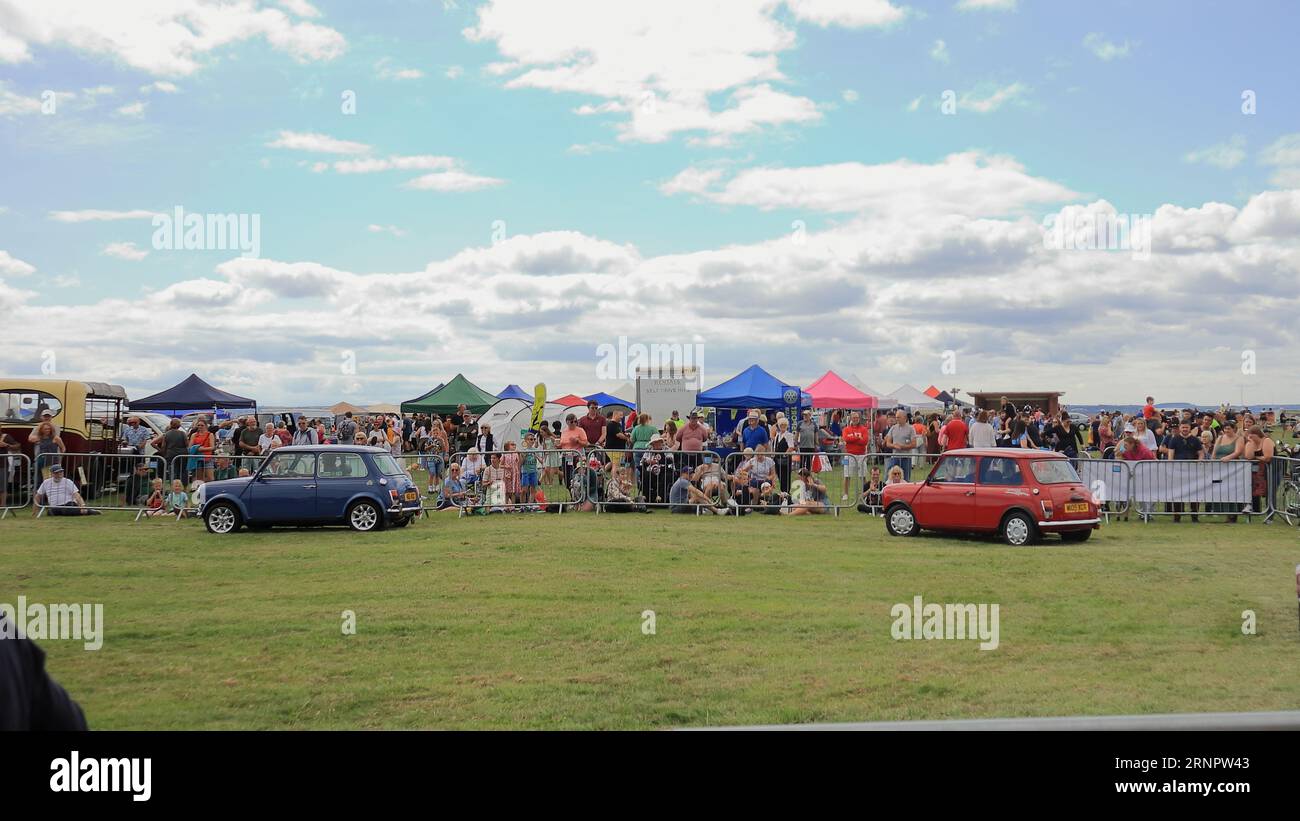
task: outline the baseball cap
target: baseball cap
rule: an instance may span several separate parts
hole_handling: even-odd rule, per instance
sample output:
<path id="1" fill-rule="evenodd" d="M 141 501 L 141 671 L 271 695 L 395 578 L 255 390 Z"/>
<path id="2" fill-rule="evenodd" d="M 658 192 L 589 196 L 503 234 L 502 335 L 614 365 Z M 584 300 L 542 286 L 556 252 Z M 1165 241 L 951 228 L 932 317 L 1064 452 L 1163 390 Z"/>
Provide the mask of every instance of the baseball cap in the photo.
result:
<path id="1" fill-rule="evenodd" d="M 53 464 L 50 468 L 51 473 L 63 473 L 65 468 L 60 464 Z"/>

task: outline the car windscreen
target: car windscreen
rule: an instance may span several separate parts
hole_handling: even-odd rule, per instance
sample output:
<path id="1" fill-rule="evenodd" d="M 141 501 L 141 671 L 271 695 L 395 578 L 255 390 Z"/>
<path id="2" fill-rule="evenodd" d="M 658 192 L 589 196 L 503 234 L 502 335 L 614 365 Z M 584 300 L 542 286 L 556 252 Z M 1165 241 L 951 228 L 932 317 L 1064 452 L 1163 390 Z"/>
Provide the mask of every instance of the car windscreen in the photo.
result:
<path id="1" fill-rule="evenodd" d="M 391 455 L 387 453 L 374 454 L 374 460 L 376 465 L 382 474 L 390 476 L 405 476 L 405 472 Z"/>
<path id="2" fill-rule="evenodd" d="M 1053 459 L 1051 460 L 1039 460 L 1031 462 L 1031 468 L 1035 477 L 1039 483 L 1045 484 L 1066 483 L 1080 483 L 1081 479 L 1075 469 L 1067 459 Z"/>

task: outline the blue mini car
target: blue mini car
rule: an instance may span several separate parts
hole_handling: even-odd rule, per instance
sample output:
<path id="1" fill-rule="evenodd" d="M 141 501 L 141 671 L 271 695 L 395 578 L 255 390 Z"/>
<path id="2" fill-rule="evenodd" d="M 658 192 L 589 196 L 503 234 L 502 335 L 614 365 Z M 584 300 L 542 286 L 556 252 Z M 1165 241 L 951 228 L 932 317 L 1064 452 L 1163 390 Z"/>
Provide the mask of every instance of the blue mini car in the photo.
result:
<path id="1" fill-rule="evenodd" d="M 201 514 L 209 532 L 219 534 L 235 533 L 243 524 L 254 530 L 279 525 L 315 525 L 346 524 L 356 531 L 369 532 L 390 525 L 403 527 L 419 514 L 421 506 L 418 488 L 386 449 L 362 446 L 324 445 L 320 446 L 291 446 L 274 449 L 252 476 L 206 483 Z"/>

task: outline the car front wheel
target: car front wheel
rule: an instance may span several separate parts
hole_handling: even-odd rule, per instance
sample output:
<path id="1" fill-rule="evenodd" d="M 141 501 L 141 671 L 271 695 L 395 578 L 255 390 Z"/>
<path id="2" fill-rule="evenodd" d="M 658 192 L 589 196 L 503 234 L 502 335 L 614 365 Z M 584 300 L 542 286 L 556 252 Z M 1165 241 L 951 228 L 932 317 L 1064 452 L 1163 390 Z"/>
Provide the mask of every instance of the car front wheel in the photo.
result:
<path id="1" fill-rule="evenodd" d="M 894 536 L 913 536 L 919 533 L 919 527 L 911 510 L 904 505 L 900 504 L 892 507 L 885 514 L 887 532 Z"/>
<path id="2" fill-rule="evenodd" d="M 352 529 L 359 532 L 368 532 L 383 528 L 383 513 L 374 502 L 366 501 L 358 501 L 351 506 L 347 513 L 347 522 Z"/>
<path id="3" fill-rule="evenodd" d="M 1004 540 L 1011 546 L 1023 546 L 1033 543 L 1036 538 L 1036 526 L 1027 515 L 1021 512 L 1016 512 L 1008 516 L 1004 522 L 1002 531 Z"/>
<path id="4" fill-rule="evenodd" d="M 232 504 L 225 502 L 217 502 L 210 506 L 204 514 L 205 528 L 211 533 L 223 535 L 235 532 L 240 528 L 242 518 L 239 512 Z"/>

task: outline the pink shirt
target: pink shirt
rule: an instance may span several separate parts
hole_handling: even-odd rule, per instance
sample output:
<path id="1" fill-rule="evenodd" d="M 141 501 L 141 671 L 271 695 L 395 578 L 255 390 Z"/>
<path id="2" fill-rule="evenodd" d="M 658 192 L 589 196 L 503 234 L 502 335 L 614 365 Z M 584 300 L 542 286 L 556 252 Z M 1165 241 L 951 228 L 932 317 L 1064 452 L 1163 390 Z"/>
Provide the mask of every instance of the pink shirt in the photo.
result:
<path id="1" fill-rule="evenodd" d="M 703 449 L 703 445 L 707 435 L 707 429 L 704 425 L 697 423 L 688 423 L 681 428 L 677 435 L 677 440 L 682 451 L 699 451 Z"/>

